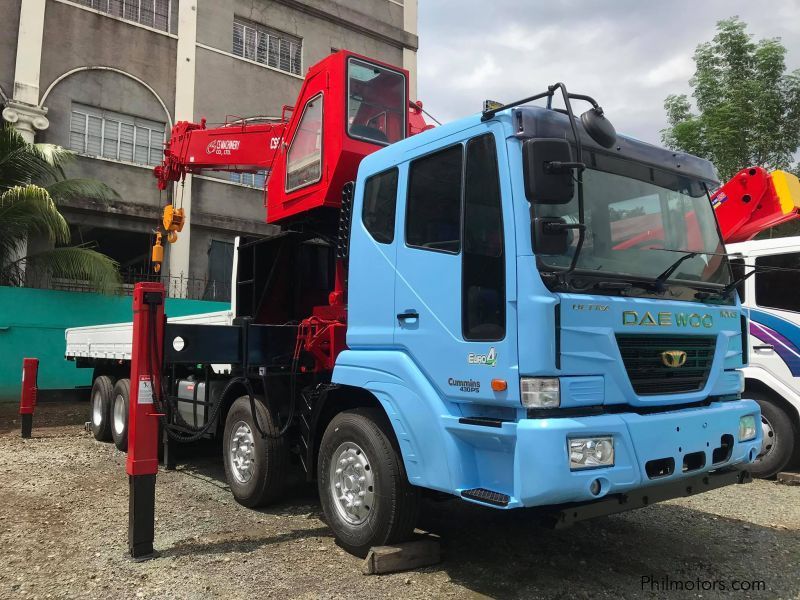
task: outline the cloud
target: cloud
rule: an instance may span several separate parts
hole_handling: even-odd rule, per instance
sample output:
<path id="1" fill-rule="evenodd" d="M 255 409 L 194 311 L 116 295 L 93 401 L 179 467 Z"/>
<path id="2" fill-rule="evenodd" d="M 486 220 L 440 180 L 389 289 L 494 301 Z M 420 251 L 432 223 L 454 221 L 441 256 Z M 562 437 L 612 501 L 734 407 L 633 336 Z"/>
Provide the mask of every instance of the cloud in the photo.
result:
<path id="1" fill-rule="evenodd" d="M 738 14 L 757 38 L 781 37 L 788 50 L 787 61 L 789 68 L 800 68 L 800 3 L 795 0 L 776 3 L 768 10 L 749 0 L 673 0 L 669 2 L 643 2 L 639 0 L 497 0 L 478 2 L 474 0 L 419 0 L 419 97 L 432 114 L 444 122 L 478 112 L 484 99 L 510 101 L 537 93 L 556 81 L 564 81 L 570 90 L 595 96 L 619 131 L 656 144 L 660 142 L 660 131 L 667 125 L 662 102 L 669 93 L 690 93 L 688 82 L 694 71 L 693 54 L 697 44 L 712 39 L 717 21 Z"/>

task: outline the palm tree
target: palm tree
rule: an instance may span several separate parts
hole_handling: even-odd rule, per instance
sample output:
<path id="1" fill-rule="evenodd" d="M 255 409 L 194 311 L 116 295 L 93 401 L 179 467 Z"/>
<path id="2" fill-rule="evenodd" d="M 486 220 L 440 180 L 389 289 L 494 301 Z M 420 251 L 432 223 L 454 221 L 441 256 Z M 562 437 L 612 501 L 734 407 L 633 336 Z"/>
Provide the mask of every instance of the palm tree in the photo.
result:
<path id="1" fill-rule="evenodd" d="M 107 294 L 119 289 L 120 279 L 117 263 L 108 257 L 86 246 L 70 246 L 70 232 L 68 223 L 58 209 L 58 202 L 72 198 L 85 198 L 106 201 L 118 198 L 118 194 L 105 184 L 91 179 L 66 178 L 63 167 L 75 158 L 73 153 L 57 145 L 28 143 L 10 126 L 0 127 L 0 285 L 24 286 L 26 272 L 35 272 L 37 276 L 54 277 L 84 281 L 92 288 Z M 50 243 L 50 249 L 26 253 L 29 236 L 44 236 Z"/>

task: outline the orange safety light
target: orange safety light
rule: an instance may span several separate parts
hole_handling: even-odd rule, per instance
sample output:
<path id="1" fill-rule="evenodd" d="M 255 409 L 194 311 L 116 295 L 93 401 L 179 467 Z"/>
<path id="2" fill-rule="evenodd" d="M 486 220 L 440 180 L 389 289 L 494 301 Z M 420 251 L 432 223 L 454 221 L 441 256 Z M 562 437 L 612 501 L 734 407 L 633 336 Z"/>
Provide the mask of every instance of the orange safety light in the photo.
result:
<path id="1" fill-rule="evenodd" d="M 498 392 L 506 391 L 508 387 L 507 381 L 503 379 L 492 379 L 491 383 L 491 387 L 493 391 Z"/>

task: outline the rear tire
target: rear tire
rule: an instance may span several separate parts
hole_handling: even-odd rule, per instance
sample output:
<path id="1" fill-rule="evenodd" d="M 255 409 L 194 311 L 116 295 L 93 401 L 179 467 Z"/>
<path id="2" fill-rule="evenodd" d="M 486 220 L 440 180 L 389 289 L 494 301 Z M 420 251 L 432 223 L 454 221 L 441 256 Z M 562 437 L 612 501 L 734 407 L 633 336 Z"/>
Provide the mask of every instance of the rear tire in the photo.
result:
<path id="1" fill-rule="evenodd" d="M 90 397 L 91 407 L 91 430 L 96 440 L 100 441 L 107 442 L 112 440 L 111 427 L 111 402 L 114 385 L 114 381 L 109 375 L 101 375 L 96 377 L 93 383 Z"/>
<path id="2" fill-rule="evenodd" d="M 326 429 L 320 445 L 318 463 L 318 487 L 323 510 L 328 524 L 343 547 L 356 556 L 364 557 L 371 547 L 406 541 L 413 533 L 418 515 L 420 499 L 419 489 L 409 483 L 400 452 L 390 425 L 382 412 L 372 408 L 358 408 L 337 414 Z"/>
<path id="3" fill-rule="evenodd" d="M 757 401 L 761 409 L 762 417 L 762 430 L 764 437 L 761 452 L 755 462 L 750 465 L 749 469 L 754 477 L 769 478 L 784 470 L 792 458 L 796 442 L 796 433 L 789 415 L 769 395 L 757 392 L 747 394 L 753 399 Z"/>
<path id="4" fill-rule="evenodd" d="M 235 400 L 230 409 L 226 418 L 223 439 L 223 455 L 226 478 L 236 501 L 247 507 L 256 507 L 275 502 L 282 497 L 286 486 L 289 452 L 286 436 L 275 438 L 278 432 L 277 420 L 262 398 L 255 397 L 255 405 L 259 426 L 269 436 L 263 439 L 254 421 L 249 396 L 242 396 Z"/>
<path id="5" fill-rule="evenodd" d="M 128 426 L 129 412 L 130 380 L 126 378 L 118 380 L 114 387 L 112 395 L 111 416 L 111 423 L 112 437 L 115 445 L 120 451 L 127 452 L 128 446 Z"/>

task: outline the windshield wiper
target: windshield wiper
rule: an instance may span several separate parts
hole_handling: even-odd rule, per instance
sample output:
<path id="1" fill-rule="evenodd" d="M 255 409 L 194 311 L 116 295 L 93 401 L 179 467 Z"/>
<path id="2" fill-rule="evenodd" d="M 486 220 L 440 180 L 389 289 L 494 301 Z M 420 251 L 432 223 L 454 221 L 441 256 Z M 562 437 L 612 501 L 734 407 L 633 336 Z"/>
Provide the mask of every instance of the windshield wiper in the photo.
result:
<path id="1" fill-rule="evenodd" d="M 699 255 L 702 252 L 691 251 L 682 256 L 675 261 L 666 269 L 656 277 L 653 283 L 657 291 L 660 292 L 664 290 L 666 281 L 677 269 L 683 262 Z"/>

